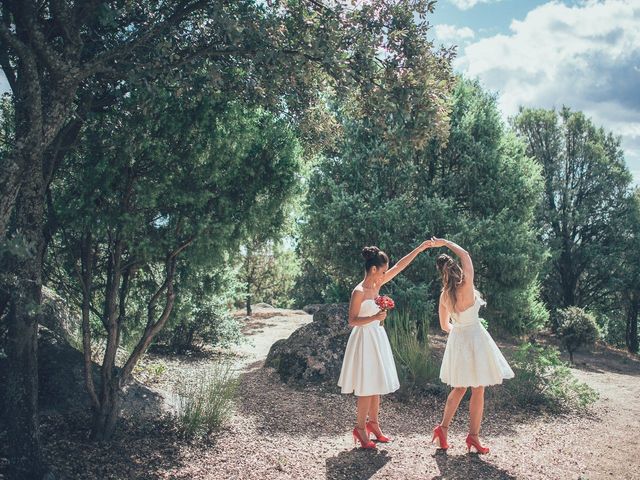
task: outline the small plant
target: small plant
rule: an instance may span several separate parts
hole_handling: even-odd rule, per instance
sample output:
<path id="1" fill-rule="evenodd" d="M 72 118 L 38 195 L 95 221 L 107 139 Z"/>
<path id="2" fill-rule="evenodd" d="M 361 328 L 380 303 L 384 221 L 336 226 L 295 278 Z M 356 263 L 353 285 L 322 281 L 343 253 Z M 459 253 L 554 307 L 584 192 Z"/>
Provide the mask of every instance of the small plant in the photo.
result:
<path id="1" fill-rule="evenodd" d="M 209 435 L 227 421 L 232 416 L 238 385 L 238 379 L 231 360 L 226 359 L 220 361 L 208 372 L 181 386 L 178 390 L 178 419 L 185 437 L 190 438 Z"/>
<path id="2" fill-rule="evenodd" d="M 482 324 L 484 328 L 488 330 L 489 325 L 487 320 L 483 318 L 480 318 L 479 320 L 481 324 Z"/>
<path id="3" fill-rule="evenodd" d="M 557 334 L 570 355 L 570 360 L 573 364 L 573 354 L 578 348 L 583 347 L 593 346 L 600 335 L 599 329 L 594 316 L 578 307 L 570 307 L 556 311 L 555 321 Z"/>
<path id="4" fill-rule="evenodd" d="M 134 368 L 134 375 L 139 379 L 146 383 L 153 383 L 158 381 L 163 376 L 167 369 L 166 363 L 162 361 L 147 361 L 144 357 Z"/>
<path id="5" fill-rule="evenodd" d="M 439 373 L 439 366 L 431 354 L 427 338 L 419 340 L 417 334 L 418 330 L 415 317 L 404 311 L 390 314 L 385 323 L 402 385 L 425 388 L 428 384 L 436 383 Z M 426 328 L 423 324 L 422 332 L 426 332 Z M 424 322 L 424 318 L 418 321 Z"/>
<path id="6" fill-rule="evenodd" d="M 568 364 L 562 361 L 558 350 L 552 347 L 544 347 L 525 342 L 516 351 L 510 363 L 515 374 L 514 378 L 504 383 L 504 391 L 512 402 L 524 407 L 535 406 L 542 406 L 554 411 L 583 409 L 595 401 L 598 397 L 598 393 L 586 384 L 577 380 L 572 374 Z"/>

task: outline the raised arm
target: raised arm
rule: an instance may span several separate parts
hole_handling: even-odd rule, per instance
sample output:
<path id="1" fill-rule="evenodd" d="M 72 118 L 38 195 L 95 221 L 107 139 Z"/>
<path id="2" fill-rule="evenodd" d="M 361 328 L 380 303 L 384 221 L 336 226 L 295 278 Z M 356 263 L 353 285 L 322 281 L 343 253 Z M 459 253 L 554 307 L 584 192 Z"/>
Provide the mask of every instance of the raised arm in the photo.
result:
<path id="1" fill-rule="evenodd" d="M 455 243 L 451 241 L 434 237 L 432 239 L 433 247 L 445 246 L 454 252 L 460 259 L 461 265 L 464 275 L 463 284 L 467 284 L 473 285 L 474 275 L 474 270 L 471 258 L 467 251 Z"/>
<path id="2" fill-rule="evenodd" d="M 439 306 L 438 310 L 441 329 L 447 333 L 451 332 L 451 327 L 450 316 L 449 312 L 443 300 L 443 295 L 441 294 L 439 302 Z"/>
<path id="3" fill-rule="evenodd" d="M 348 323 L 350 327 L 361 326 L 365 325 L 373 321 L 382 321 L 386 318 L 387 314 L 385 311 L 381 311 L 372 316 L 364 317 L 358 317 L 361 305 L 364 299 L 364 293 L 360 290 L 354 289 L 352 293 L 349 308 L 349 314 Z"/>
<path id="4" fill-rule="evenodd" d="M 431 246 L 432 242 L 431 240 L 427 240 L 413 250 L 408 254 L 401 259 L 391 268 L 384 273 L 382 280 L 381 285 L 383 285 L 391 280 L 401 272 L 416 258 L 418 254 L 422 252 Z"/>

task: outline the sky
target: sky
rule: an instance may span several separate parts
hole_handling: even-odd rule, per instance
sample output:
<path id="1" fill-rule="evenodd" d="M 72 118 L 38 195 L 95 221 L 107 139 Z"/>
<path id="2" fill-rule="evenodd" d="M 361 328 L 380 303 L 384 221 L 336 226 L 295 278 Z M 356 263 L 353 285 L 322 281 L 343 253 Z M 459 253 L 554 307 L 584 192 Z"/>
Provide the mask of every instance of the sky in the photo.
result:
<path id="1" fill-rule="evenodd" d="M 560 108 L 564 105 L 585 112 L 596 124 L 621 137 L 626 160 L 636 185 L 640 185 L 640 0 L 438 0 L 431 20 L 433 37 L 437 45 L 458 45 L 458 55 L 454 62 L 454 70 L 471 78 L 478 78 L 483 86 L 497 95 L 499 107 L 505 119 L 517 113 L 519 106 L 546 108 Z"/>
<path id="2" fill-rule="evenodd" d="M 640 185 L 640 0 L 438 0 L 431 20 L 433 38 L 437 44 L 458 45 L 458 55 L 454 63 L 455 71 L 479 79 L 486 89 L 497 94 L 499 107 L 505 119 L 517 113 L 519 106 L 550 108 L 568 107 L 585 112 L 596 124 L 621 137 L 626 160 L 636 185 Z M 0 91 L 10 90 L 0 70 Z"/>

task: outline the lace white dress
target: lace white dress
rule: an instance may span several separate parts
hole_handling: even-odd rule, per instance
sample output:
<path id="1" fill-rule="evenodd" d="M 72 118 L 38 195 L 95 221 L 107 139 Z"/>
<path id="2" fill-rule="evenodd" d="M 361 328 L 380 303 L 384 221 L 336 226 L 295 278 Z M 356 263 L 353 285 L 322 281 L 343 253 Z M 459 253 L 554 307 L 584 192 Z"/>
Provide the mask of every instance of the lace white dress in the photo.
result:
<path id="1" fill-rule="evenodd" d="M 353 393 L 357 396 L 364 396 L 390 393 L 398 389 L 400 385 L 390 344 L 384 327 L 376 320 L 365 325 L 353 327 L 345 351 L 341 372 L 338 383 L 341 388 L 341 392 L 346 394 Z M 373 299 L 366 299 L 361 304 L 359 316 L 364 317 L 376 314 L 380 310 Z"/>
<path id="2" fill-rule="evenodd" d="M 493 385 L 502 383 L 504 379 L 514 378 L 514 373 L 491 336 L 480 322 L 479 311 L 481 306 L 486 305 L 484 301 L 476 296 L 474 305 L 463 311 L 450 314 L 453 321 L 451 330 L 449 334 L 440 370 L 440 379 L 445 383 L 453 387 L 472 387 Z"/>

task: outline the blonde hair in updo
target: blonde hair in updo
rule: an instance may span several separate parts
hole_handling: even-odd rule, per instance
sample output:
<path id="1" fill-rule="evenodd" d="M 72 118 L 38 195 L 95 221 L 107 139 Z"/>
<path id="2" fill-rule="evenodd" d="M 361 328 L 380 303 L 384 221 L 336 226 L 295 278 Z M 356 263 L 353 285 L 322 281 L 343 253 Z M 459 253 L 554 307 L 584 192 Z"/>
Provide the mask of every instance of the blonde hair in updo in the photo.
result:
<path id="1" fill-rule="evenodd" d="M 436 266 L 442 277 L 442 289 L 444 302 L 450 312 L 455 312 L 454 308 L 456 304 L 457 296 L 456 297 L 457 288 L 464 282 L 464 272 L 457 262 L 450 256 L 446 254 L 442 254 L 437 257 Z"/>
<path id="2" fill-rule="evenodd" d="M 458 263 L 450 256 L 446 254 L 442 254 L 437 257 L 436 266 L 442 277 L 442 290 L 445 304 L 449 312 L 455 312 L 455 307 L 457 299 L 457 289 L 464 281 L 464 272 Z M 486 301 L 482 297 L 479 291 L 474 288 L 474 294 L 480 301 L 482 305 L 486 305 Z"/>

